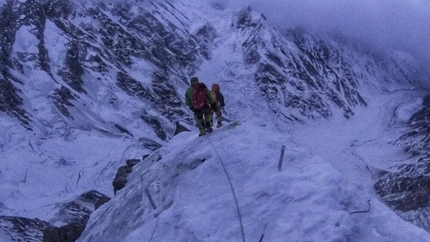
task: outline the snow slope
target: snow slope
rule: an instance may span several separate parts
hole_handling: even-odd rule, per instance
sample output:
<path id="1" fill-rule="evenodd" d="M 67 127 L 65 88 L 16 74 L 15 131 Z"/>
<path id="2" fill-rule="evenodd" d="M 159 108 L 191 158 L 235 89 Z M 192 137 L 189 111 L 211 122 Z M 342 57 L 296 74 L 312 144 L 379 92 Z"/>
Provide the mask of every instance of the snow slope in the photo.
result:
<path id="1" fill-rule="evenodd" d="M 132 174 L 130 183 L 109 202 L 92 214 L 86 230 L 79 241 L 259 241 L 262 236 L 264 241 L 430 241 L 430 234 L 403 220 L 379 200 L 373 189 L 372 172 L 378 169 L 389 169 L 388 161 L 399 154 L 393 146 L 389 144 L 390 136 L 395 136 L 402 119 L 391 115 L 394 109 L 402 117 L 412 110 L 410 106 L 417 94 L 405 91 L 377 96 L 369 106 L 350 119 L 346 119 L 341 115 L 329 121 L 325 120 L 310 122 L 306 125 L 298 124 L 280 125 L 265 119 L 248 116 L 236 120 L 206 136 L 197 137 L 197 131 L 181 133 L 139 165 Z M 285 148 L 282 170 L 278 170 L 281 148 L 284 144 Z M 150 203 L 149 196 L 154 200 L 155 209 Z"/>

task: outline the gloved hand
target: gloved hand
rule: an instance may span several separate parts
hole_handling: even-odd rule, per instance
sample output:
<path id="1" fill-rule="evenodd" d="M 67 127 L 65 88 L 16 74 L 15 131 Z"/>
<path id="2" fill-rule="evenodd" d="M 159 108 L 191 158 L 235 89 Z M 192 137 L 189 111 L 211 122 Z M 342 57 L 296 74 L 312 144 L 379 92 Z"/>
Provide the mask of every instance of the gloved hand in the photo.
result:
<path id="1" fill-rule="evenodd" d="M 211 106 L 213 111 L 216 112 L 217 112 L 218 108 L 217 110 L 217 106 L 216 103 L 212 103 Z"/>

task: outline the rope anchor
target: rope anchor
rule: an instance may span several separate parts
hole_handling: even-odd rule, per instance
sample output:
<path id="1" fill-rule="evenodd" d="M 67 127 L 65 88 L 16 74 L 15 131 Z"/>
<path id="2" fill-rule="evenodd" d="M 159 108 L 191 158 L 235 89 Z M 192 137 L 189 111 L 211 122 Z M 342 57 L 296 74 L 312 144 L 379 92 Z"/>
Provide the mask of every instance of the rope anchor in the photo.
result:
<path id="1" fill-rule="evenodd" d="M 281 153 L 278 166 L 278 170 L 281 171 L 282 169 L 283 158 L 284 158 L 285 147 L 283 144 L 281 151 Z"/>
<path id="2" fill-rule="evenodd" d="M 154 210 L 156 210 L 156 206 L 152 198 L 148 189 L 145 189 L 145 192 L 148 197 L 149 200 L 151 205 L 152 206 Z"/>

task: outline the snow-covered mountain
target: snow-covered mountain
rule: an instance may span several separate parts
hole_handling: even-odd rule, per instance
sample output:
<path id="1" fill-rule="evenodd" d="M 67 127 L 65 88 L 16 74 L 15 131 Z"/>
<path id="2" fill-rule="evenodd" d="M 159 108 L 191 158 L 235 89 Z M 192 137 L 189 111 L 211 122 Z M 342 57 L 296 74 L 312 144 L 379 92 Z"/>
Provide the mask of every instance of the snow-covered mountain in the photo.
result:
<path id="1" fill-rule="evenodd" d="M 424 76 L 404 52 L 381 53 L 337 34 L 314 34 L 300 28 L 285 31 L 271 24 L 264 15 L 254 12 L 251 8 L 231 9 L 225 4 L 180 0 L 164 1 L 134 0 L 110 2 L 53 0 L 0 1 L 0 37 L 0 134 L 0 237 L 7 241 L 17 240 L 42 241 L 44 230 L 73 224 L 83 230 L 90 215 L 89 222 L 79 241 L 403 241 L 430 241 L 430 234 L 414 225 L 430 230 L 426 183 L 427 172 L 428 102 Z M 224 113 L 231 122 L 209 136 L 197 138 L 192 114 L 184 104 L 184 93 L 193 74 L 210 86 L 219 82 L 227 103 Z M 113 197 L 112 181 L 117 169 L 130 159 L 142 160 L 135 167 L 125 188 Z M 281 146 L 286 148 L 283 170 L 277 170 Z M 192 130 L 173 136 L 177 122 Z M 107 196 L 114 198 L 92 213 L 99 200 L 107 201 Z"/>

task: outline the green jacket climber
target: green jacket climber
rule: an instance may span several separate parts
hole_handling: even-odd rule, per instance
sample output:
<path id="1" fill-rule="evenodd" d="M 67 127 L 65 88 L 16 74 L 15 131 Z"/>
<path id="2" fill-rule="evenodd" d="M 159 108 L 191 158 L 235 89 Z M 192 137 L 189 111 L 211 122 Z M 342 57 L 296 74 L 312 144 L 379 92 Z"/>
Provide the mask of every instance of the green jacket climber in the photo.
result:
<path id="1" fill-rule="evenodd" d="M 187 90 L 185 94 L 185 101 L 187 106 L 191 109 L 193 109 L 192 106 L 192 101 L 195 89 L 195 85 L 201 84 L 205 85 L 202 83 L 200 83 L 197 77 L 192 77 L 190 81 L 191 85 L 190 86 Z M 212 97 L 210 90 L 206 88 L 206 97 L 208 101 L 211 106 L 215 103 Z"/>
<path id="2" fill-rule="evenodd" d="M 185 94 L 185 102 L 188 107 L 193 111 L 199 128 L 199 136 L 203 135 L 207 132 L 212 132 L 211 122 L 212 118 L 212 110 L 217 111 L 217 106 L 212 97 L 211 93 L 205 85 L 205 84 L 199 82 L 198 77 L 192 77 L 190 81 L 191 85 L 187 90 Z M 200 92 L 197 90 L 203 90 Z"/>

